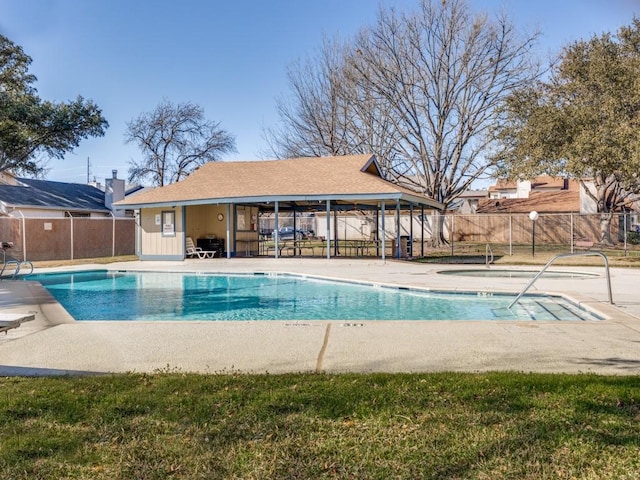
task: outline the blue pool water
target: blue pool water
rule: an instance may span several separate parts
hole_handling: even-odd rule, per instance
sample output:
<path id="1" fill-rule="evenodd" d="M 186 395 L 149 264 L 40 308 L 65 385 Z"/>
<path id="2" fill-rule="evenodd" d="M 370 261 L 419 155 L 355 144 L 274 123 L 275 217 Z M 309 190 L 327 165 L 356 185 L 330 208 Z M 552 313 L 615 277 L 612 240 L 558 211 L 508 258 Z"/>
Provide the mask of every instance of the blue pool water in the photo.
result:
<path id="1" fill-rule="evenodd" d="M 506 308 L 515 296 L 477 292 L 459 294 L 381 287 L 343 282 L 332 282 L 307 277 L 284 275 L 229 275 L 101 271 L 30 275 L 26 280 L 38 280 L 76 320 L 347 320 L 592 320 L 597 318 L 569 302 L 557 297 L 541 296 L 526 296 L 511 309 Z"/>

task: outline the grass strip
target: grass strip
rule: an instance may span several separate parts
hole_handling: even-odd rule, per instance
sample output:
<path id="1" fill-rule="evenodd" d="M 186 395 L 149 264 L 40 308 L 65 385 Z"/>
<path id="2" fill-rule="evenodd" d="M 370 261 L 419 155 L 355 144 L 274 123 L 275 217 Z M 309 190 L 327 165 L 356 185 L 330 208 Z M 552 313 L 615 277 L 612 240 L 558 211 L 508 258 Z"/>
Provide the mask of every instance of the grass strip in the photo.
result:
<path id="1" fill-rule="evenodd" d="M 416 374 L 377 374 L 201 375 L 167 372 L 88 377 L 34 378 L 0 378 L 0 478 L 7 479 L 199 479 L 321 479 L 328 478 L 389 479 L 479 479 L 512 478 L 535 479 L 637 479 L 640 471 L 640 382 L 634 376 L 556 375 L 509 373 L 466 374 L 454 373 Z"/>

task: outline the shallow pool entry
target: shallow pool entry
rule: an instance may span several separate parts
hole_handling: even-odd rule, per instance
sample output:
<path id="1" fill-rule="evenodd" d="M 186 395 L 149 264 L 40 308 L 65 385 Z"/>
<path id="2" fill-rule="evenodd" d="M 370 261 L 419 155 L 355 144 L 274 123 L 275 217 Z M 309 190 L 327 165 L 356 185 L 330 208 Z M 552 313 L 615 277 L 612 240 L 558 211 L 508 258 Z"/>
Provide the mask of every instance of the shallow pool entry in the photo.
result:
<path id="1" fill-rule="evenodd" d="M 282 320 L 287 321 L 330 320 L 353 321 L 376 320 L 567 320 L 575 321 L 597 320 L 597 317 L 560 297 L 541 295 L 526 295 L 511 309 L 506 308 L 516 295 L 497 294 L 486 292 L 455 293 L 332 281 L 303 276 L 272 274 L 227 275 L 150 272 L 113 272 L 101 270 L 91 271 L 33 275 L 25 279 L 39 281 L 76 320 L 100 320 L 159 321 L 200 320 L 222 321 L 227 320 Z"/>

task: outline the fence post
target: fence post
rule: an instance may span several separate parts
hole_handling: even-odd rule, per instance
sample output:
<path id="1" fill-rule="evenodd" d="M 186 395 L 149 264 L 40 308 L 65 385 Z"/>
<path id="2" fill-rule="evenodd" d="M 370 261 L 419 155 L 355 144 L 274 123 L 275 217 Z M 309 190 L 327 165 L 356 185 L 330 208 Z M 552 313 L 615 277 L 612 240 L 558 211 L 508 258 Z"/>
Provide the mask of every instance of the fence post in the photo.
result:
<path id="1" fill-rule="evenodd" d="M 74 230 L 73 217 L 71 214 L 70 216 L 70 260 L 74 260 Z"/>
<path id="2" fill-rule="evenodd" d="M 115 257 L 115 242 L 116 244 L 115 237 L 115 233 L 116 231 L 115 224 L 116 226 L 115 221 L 116 219 L 112 212 L 110 212 L 112 217 L 112 257 Z"/>
<path id="3" fill-rule="evenodd" d="M 23 261 L 27 261 L 26 242 L 26 220 L 24 215 L 20 212 L 22 215 L 22 245 L 23 257 Z"/>
<path id="4" fill-rule="evenodd" d="M 574 219 L 573 212 L 571 212 L 570 215 L 570 252 L 574 254 Z"/>
<path id="5" fill-rule="evenodd" d="M 509 255 L 512 256 L 513 256 L 512 244 L 512 214 L 509 214 Z"/>
<path id="6" fill-rule="evenodd" d="M 451 240 L 451 257 L 455 256 L 454 255 L 454 239 L 455 217 L 452 212 L 451 215 L 451 232 L 450 236 Z M 432 230 L 432 236 L 433 234 L 433 228 Z"/>
<path id="7" fill-rule="evenodd" d="M 627 247 L 627 214 L 624 210 L 623 213 L 623 228 L 624 248 L 625 256 L 629 255 L 628 254 Z"/>

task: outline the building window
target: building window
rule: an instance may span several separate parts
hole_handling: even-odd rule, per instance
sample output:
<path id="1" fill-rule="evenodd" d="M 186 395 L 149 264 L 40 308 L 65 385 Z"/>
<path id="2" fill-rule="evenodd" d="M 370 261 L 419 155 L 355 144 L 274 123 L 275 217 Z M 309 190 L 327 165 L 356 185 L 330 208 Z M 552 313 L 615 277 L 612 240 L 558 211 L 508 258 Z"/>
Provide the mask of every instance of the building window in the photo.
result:
<path id="1" fill-rule="evenodd" d="M 84 218 L 90 217 L 90 213 L 84 212 L 69 211 L 65 211 L 65 217 Z"/>

